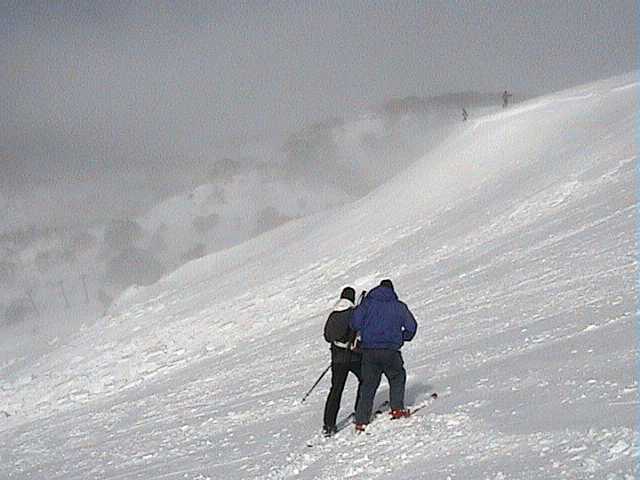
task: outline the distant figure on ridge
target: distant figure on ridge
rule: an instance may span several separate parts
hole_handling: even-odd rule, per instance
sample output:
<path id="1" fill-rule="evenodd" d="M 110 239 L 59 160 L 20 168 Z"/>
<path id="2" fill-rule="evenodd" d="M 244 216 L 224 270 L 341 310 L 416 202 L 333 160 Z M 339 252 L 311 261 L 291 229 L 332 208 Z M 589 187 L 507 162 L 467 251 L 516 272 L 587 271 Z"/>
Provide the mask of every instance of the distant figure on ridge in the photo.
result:
<path id="1" fill-rule="evenodd" d="M 503 108 L 507 108 L 509 100 L 512 96 L 512 94 L 508 93 L 508 91 L 506 89 L 502 95 L 503 103 Z"/>
<path id="2" fill-rule="evenodd" d="M 468 118 L 468 114 L 465 108 L 462 108 L 462 118 L 463 122 L 467 120 Z"/>
<path id="3" fill-rule="evenodd" d="M 356 410 L 356 432 L 363 432 L 370 420 L 375 396 L 383 373 L 389 382 L 391 415 L 392 420 L 410 416 L 410 412 L 405 406 L 404 401 L 406 378 L 406 373 L 400 349 L 405 341 L 411 341 L 416 334 L 417 324 L 413 315 L 405 303 L 399 301 L 391 280 L 385 279 L 376 287 L 370 291 L 355 311 L 351 323 L 352 330 L 360 332 L 362 344 L 362 384 Z"/>
<path id="4" fill-rule="evenodd" d="M 361 360 L 362 356 L 356 345 L 357 332 L 351 329 L 350 325 L 355 309 L 355 289 L 346 286 L 342 291 L 339 299 L 329 316 L 324 328 L 324 339 L 331 344 L 331 387 L 325 404 L 323 432 L 324 436 L 331 436 L 337 432 L 336 421 L 344 388 L 349 372 L 353 373 L 358 379 L 359 384 L 354 410 L 357 409 L 361 382 Z"/>

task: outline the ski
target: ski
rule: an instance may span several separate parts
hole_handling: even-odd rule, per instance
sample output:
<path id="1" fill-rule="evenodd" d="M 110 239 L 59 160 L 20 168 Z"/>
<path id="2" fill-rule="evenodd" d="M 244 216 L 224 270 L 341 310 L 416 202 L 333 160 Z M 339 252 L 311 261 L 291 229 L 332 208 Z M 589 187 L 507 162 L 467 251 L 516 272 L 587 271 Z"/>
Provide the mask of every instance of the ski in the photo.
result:
<path id="1" fill-rule="evenodd" d="M 422 409 L 426 407 L 432 403 L 432 402 L 438 398 L 438 394 L 434 391 L 429 397 L 427 400 L 416 406 L 412 409 L 410 409 L 411 413 L 411 415 L 413 415 Z"/>
<path id="2" fill-rule="evenodd" d="M 355 417 L 355 413 L 353 412 L 336 423 L 336 432 L 330 436 L 323 436 L 319 439 L 317 435 L 306 443 L 307 447 L 313 447 L 317 445 L 321 442 L 325 442 L 336 436 L 341 431 L 353 424 L 353 420 Z M 372 423 L 385 412 L 390 409 L 390 404 L 389 400 L 385 400 L 377 405 L 373 410 L 370 421 L 370 425 Z M 409 408 L 412 416 L 424 408 L 430 405 L 434 400 L 438 398 L 438 394 L 434 392 L 429 395 L 428 399 L 414 406 Z M 369 435 L 369 431 L 365 431 L 365 434 Z"/>
<path id="3" fill-rule="evenodd" d="M 418 412 L 431 404 L 434 400 L 438 398 L 438 393 L 434 392 L 429 395 L 429 397 L 420 403 L 412 407 L 409 407 L 410 413 L 409 418 Z M 390 406 L 388 400 L 382 404 L 380 406 L 372 416 L 370 424 L 374 422 L 374 420 L 382 414 L 386 407 Z M 370 435 L 371 433 L 367 428 L 364 432 L 365 435 Z M 394 419 L 390 419 L 390 421 L 394 421 Z"/>
<path id="4" fill-rule="evenodd" d="M 349 426 L 353 425 L 353 421 L 355 418 L 355 412 L 349 413 L 349 415 L 337 422 L 336 427 L 336 431 L 333 435 L 329 436 L 323 436 L 319 440 L 321 441 L 330 439 Z M 376 406 L 372 414 L 371 421 L 373 421 L 376 417 L 380 415 L 390 407 L 389 400 L 385 400 Z M 307 442 L 307 447 L 312 447 L 316 445 L 317 435 L 315 438 Z"/>
<path id="5" fill-rule="evenodd" d="M 336 432 L 334 433 L 337 433 L 348 426 L 352 424 L 355 417 L 355 412 L 351 412 L 348 416 L 337 422 L 336 427 Z"/>
<path id="6" fill-rule="evenodd" d="M 410 415 L 412 415 L 416 413 L 430 404 L 434 400 L 438 398 L 438 393 L 434 392 L 430 394 L 428 399 L 420 403 L 413 407 L 409 407 Z M 379 405 L 374 411 L 371 417 L 370 423 L 372 422 L 383 413 L 390 409 L 390 403 L 388 399 Z"/>

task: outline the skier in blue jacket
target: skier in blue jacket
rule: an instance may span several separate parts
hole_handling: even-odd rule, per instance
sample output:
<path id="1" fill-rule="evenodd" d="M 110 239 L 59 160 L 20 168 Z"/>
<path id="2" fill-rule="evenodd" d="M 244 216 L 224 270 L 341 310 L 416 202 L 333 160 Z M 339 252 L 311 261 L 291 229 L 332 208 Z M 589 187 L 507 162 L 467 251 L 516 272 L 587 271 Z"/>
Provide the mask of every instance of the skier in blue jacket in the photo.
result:
<path id="1" fill-rule="evenodd" d="M 416 320 L 406 304 L 398 300 L 391 280 L 386 279 L 369 292 L 364 300 L 355 311 L 350 324 L 353 330 L 361 332 L 362 364 L 360 394 L 357 405 L 356 416 L 356 431 L 360 432 L 364 430 L 369 422 L 376 392 L 381 380 L 381 375 L 384 374 L 389 382 L 391 415 L 395 419 L 409 416 L 410 412 L 405 408 L 404 401 L 406 374 L 400 349 L 405 341 L 411 341 L 415 335 L 417 328 Z"/>

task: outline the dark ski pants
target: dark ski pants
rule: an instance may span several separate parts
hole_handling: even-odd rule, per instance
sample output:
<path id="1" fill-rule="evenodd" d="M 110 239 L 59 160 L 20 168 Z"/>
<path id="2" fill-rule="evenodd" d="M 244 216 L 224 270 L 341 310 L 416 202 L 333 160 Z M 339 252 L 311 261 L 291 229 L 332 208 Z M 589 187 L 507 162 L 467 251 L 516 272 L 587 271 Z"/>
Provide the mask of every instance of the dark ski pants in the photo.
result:
<path id="1" fill-rule="evenodd" d="M 324 417 L 324 426 L 330 429 L 335 428 L 337 416 L 340 408 L 342 395 L 349 372 L 351 372 L 358 378 L 358 389 L 354 411 L 357 409 L 361 383 L 361 368 L 359 360 L 342 363 L 332 363 L 331 368 L 332 375 L 331 380 L 331 388 L 325 404 Z"/>
<path id="2" fill-rule="evenodd" d="M 375 395 L 380 383 L 382 373 L 387 378 L 390 388 L 390 403 L 391 409 L 403 409 L 406 378 L 406 373 L 403 360 L 400 351 L 385 349 L 364 349 L 362 359 L 362 382 L 356 415 L 356 423 L 368 424 L 371 416 Z"/>

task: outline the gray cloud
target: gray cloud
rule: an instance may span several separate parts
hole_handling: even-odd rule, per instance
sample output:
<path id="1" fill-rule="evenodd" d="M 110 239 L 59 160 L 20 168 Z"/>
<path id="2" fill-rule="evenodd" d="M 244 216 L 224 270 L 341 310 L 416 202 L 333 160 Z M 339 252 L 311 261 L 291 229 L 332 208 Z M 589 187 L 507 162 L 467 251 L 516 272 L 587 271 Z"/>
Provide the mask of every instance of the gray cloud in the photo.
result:
<path id="1" fill-rule="evenodd" d="M 427 95 L 466 90 L 493 91 L 508 89 L 532 94 L 549 91 L 635 69 L 635 1 L 626 1 L 536 2 L 385 2 L 88 2 L 4 2 L 0 15 L 1 43 L 0 101 L 1 185 L 50 181 L 63 182 L 94 178 L 107 173 L 124 176 L 150 170 L 171 172 L 217 158 L 222 150 L 247 140 L 281 141 L 285 133 L 328 117 L 348 115 L 393 96 Z"/>

